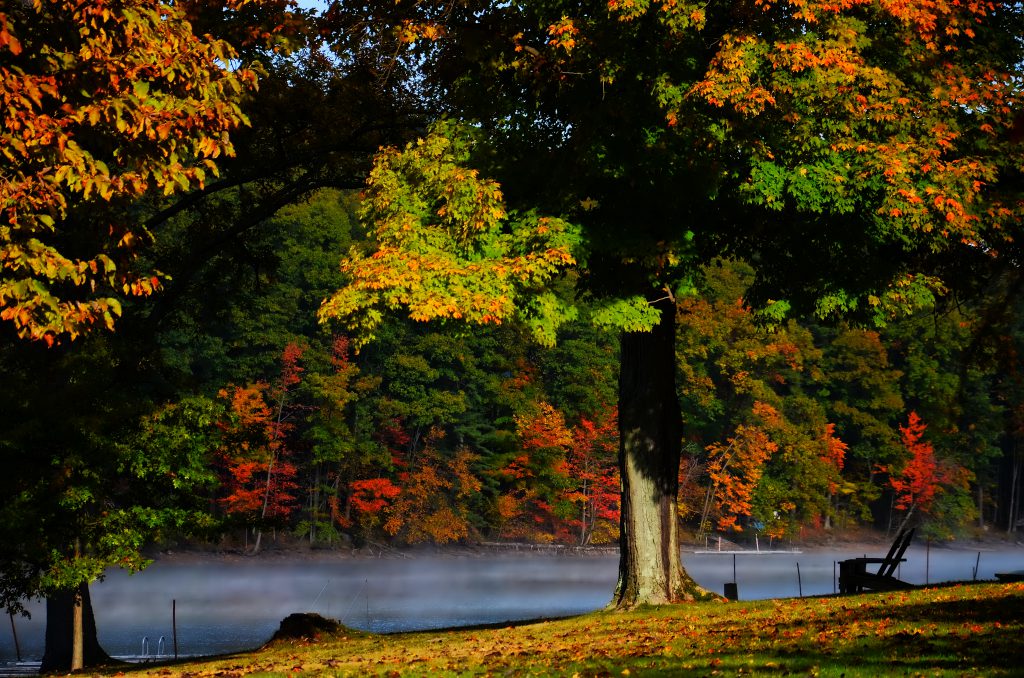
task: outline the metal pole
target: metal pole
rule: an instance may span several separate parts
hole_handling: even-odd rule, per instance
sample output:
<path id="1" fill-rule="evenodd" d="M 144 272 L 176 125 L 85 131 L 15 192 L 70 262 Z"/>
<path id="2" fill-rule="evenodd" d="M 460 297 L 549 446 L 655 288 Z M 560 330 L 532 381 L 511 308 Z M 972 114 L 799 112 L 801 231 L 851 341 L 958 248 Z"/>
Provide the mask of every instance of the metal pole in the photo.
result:
<path id="1" fill-rule="evenodd" d="M 976 582 L 980 565 L 980 558 L 981 552 L 979 551 L 977 555 L 976 564 L 974 569 L 972 578 Z"/>
<path id="2" fill-rule="evenodd" d="M 172 632 L 173 646 L 174 658 L 178 660 L 178 647 L 176 625 L 176 599 L 172 599 Z"/>
<path id="3" fill-rule="evenodd" d="M 798 579 L 798 585 L 799 597 L 803 598 L 802 589 L 802 581 L 799 562 L 796 563 Z"/>
<path id="4" fill-rule="evenodd" d="M 13 612 L 9 611 L 9 615 L 16 652 L 18 662 L 22 662 L 20 651 L 20 647 L 15 625 L 14 617 Z"/>

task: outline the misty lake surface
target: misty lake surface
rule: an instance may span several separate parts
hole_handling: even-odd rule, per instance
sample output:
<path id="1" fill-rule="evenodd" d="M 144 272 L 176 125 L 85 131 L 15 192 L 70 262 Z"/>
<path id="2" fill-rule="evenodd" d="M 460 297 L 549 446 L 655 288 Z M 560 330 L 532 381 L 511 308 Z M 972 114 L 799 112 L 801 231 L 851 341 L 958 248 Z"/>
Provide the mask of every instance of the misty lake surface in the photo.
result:
<path id="1" fill-rule="evenodd" d="M 292 556 L 174 558 L 159 560 L 141 574 L 130 575 L 118 570 L 90 588 L 101 645 L 114 656 L 135 660 L 172 653 L 172 599 L 176 604 L 179 655 L 205 655 L 252 649 L 267 641 L 287 614 L 307 611 L 338 619 L 350 627 L 377 632 L 393 632 L 574 615 L 601 608 L 609 602 L 616 581 L 618 556 L 612 551 L 599 554 L 496 553 L 469 556 L 421 555 L 375 559 L 320 555 L 310 557 Z M 835 562 L 862 555 L 883 556 L 886 546 L 861 547 L 803 552 L 745 552 L 735 555 L 735 578 L 741 600 L 833 594 L 835 587 Z M 898 576 L 914 584 L 994 578 L 994 573 L 1024 569 L 1024 548 L 939 548 L 915 544 L 907 553 Z M 685 569 L 704 587 L 722 594 L 725 583 L 733 581 L 733 552 L 683 552 Z M 14 618 L 23 662 L 38 662 L 43 652 L 45 606 L 33 602 L 31 619 Z M 0 634 L 0 673 L 15 670 L 16 652 L 9 622 Z"/>

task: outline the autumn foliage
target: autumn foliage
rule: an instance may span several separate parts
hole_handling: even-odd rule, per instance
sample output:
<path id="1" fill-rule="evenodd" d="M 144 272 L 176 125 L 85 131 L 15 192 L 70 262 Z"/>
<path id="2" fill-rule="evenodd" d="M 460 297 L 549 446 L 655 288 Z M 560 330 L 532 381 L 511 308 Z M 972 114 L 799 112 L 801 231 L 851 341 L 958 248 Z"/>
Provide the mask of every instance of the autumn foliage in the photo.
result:
<path id="1" fill-rule="evenodd" d="M 532 411 L 516 415 L 515 422 L 520 452 L 496 472 L 504 488 L 498 500 L 498 511 L 502 521 L 501 534 L 507 538 L 534 539 L 545 541 L 559 538 L 558 533 L 565 530 L 559 519 L 558 494 L 569 484 L 566 454 L 574 439 L 561 412 L 546 402 L 541 402 Z"/>
<path id="2" fill-rule="evenodd" d="M 242 91 L 255 83 L 254 74 L 245 68 L 225 69 L 235 54 L 226 43 L 194 34 L 176 5 L 158 0 L 97 1 L 43 0 L 6 3 L 0 14 L 0 224 L 0 319 L 11 323 L 21 337 L 52 342 L 75 337 L 94 326 L 112 327 L 121 310 L 118 295 L 148 295 L 161 284 L 155 274 L 134 272 L 128 263 L 151 238 L 144 224 L 116 206 L 149 194 L 167 195 L 200 187 L 217 172 L 216 160 L 234 152 L 227 133 L 247 122 L 237 103 Z"/>
<path id="3" fill-rule="evenodd" d="M 376 514 L 386 507 L 401 493 L 401 489 L 390 480 L 385 478 L 370 479 L 353 481 L 350 485 L 352 507 L 359 513 Z"/>
<path id="4" fill-rule="evenodd" d="M 889 473 L 889 485 L 894 493 L 894 506 L 898 509 L 907 511 L 907 520 L 915 510 L 927 515 L 938 495 L 952 487 L 966 486 L 968 475 L 967 471 L 951 461 L 939 462 L 936 457 L 933 445 L 924 438 L 927 426 L 914 410 L 908 414 L 907 424 L 899 426 L 902 441 L 908 454 L 905 464 L 897 471 L 883 467 L 879 470 Z"/>
<path id="5" fill-rule="evenodd" d="M 576 517 L 571 521 L 578 533 L 580 545 L 613 541 L 617 538 L 620 515 L 620 483 L 618 461 L 618 423 L 614 408 L 609 408 L 596 414 L 594 419 L 583 417 L 573 429 L 573 443 L 567 459 L 567 471 L 571 484 L 563 497 L 575 507 Z"/>
<path id="6" fill-rule="evenodd" d="M 456 450 L 452 456 L 446 459 L 437 450 L 428 448 L 420 453 L 414 469 L 400 474 L 400 491 L 387 512 L 384 528 L 392 536 L 398 535 L 407 543 L 430 542 L 441 544 L 465 539 L 470 536 L 470 504 L 482 487 L 471 466 L 477 457 L 466 449 Z"/>
<path id="7" fill-rule="evenodd" d="M 675 528 L 679 451 L 685 459 L 686 491 L 707 486 L 705 509 L 721 530 L 869 520 L 883 509 L 932 518 L 946 510 L 960 519 L 968 502 L 1016 530 L 1021 478 L 1013 437 L 995 423 L 1021 397 L 977 355 L 1012 364 L 1020 346 L 989 351 L 1015 323 L 971 307 L 958 341 L 924 347 L 912 330 L 871 333 L 817 323 L 818 319 L 873 321 L 880 328 L 917 320 L 910 313 L 932 308 L 954 288 L 1020 312 L 1021 8 L 1016 3 L 930 0 L 755 0 L 753 3 L 601 0 L 598 3 L 326 3 L 318 40 L 293 59 L 273 51 L 302 28 L 296 0 L 28 0 L 0 7 L 0 316 L 5 333 L 50 344 L 115 324 L 125 298 L 152 295 L 166 280 L 146 254 L 164 256 L 184 274 L 172 300 L 128 333 L 55 354 L 54 367 L 9 366 L 4 445 L 18 474 L 4 493 L 42 510 L 61 495 L 81 501 L 116 477 L 100 452 L 138 420 L 138 409 L 221 389 L 212 462 L 222 481 L 207 504 L 248 527 L 294 526 L 310 543 L 325 536 L 444 542 L 491 536 L 585 544 L 615 539 L 621 509 L 624 605 L 675 600 L 681 593 Z M 313 249 L 351 248 L 332 278 L 265 233 L 281 224 L 266 217 L 322 185 L 350 187 L 370 170 L 344 238 L 309 229 Z M 322 89 L 335 105 L 323 118 L 354 127 L 314 149 L 292 145 L 324 109 L 293 116 L 296 126 L 272 124 L 245 138 L 247 155 L 223 182 L 213 182 L 221 159 L 234 153 L 229 135 L 247 123 L 240 104 L 255 75 L 246 66 L 255 53 L 275 96 L 244 101 L 254 120 L 290 123 L 300 94 Z M 549 347 L 569 335 L 622 361 L 620 441 L 599 368 L 541 365 L 520 394 L 505 390 L 519 364 L 541 363 L 547 354 L 523 348 L 529 335 Z M 57 407 L 37 382 L 90 385 L 87 403 L 68 418 L 65 438 L 28 431 Z M 700 277 L 718 254 L 748 260 L 755 268 L 746 287 L 708 302 Z M 310 328 L 278 319 L 311 315 L 309 296 L 326 297 L 319 318 L 344 324 L 355 346 L 378 340 L 365 357 L 352 357 L 344 340 L 331 352 Z M 46 548 L 86 524 L 78 516 L 50 520 Z M 916 411 L 896 435 L 905 395 L 932 425 L 928 442 Z M 46 475 L 66 470 L 67 496 L 45 488 Z M 157 225 L 168 226 L 170 251 L 149 247 Z M 44 474 L 21 460 L 51 445 Z M 301 350 L 296 334 L 321 344 L 317 356 Z M 289 266 L 310 274 L 285 290 Z M 279 369 L 268 369 L 267 346 L 280 350 Z M 87 375 L 101 363 L 113 386 Z M 8 523 L 46 523 L 9 512 Z M 11 528 L 18 547 L 39 548 Z M 450 331 L 469 320 L 473 334 Z"/>
<path id="8" fill-rule="evenodd" d="M 837 489 L 837 482 L 844 467 L 849 446 L 836 436 L 834 423 L 827 423 L 821 439 L 823 449 L 821 459 L 830 471 L 832 476 L 828 481 L 829 492 L 834 493 Z"/>
<path id="9" fill-rule="evenodd" d="M 751 515 L 753 494 L 763 473 L 764 464 L 778 448 L 777 443 L 773 442 L 762 428 L 752 425 L 740 425 L 726 443 L 713 443 L 708 448 L 708 475 L 712 484 L 710 491 L 718 514 L 717 527 L 721 530 L 742 530 L 742 526 L 737 523 L 737 518 Z M 763 403 L 756 403 L 755 407 L 768 416 L 777 416 L 771 407 Z"/>
<path id="10" fill-rule="evenodd" d="M 503 323 L 515 318 L 528 324 L 543 343 L 554 344 L 556 326 L 575 315 L 563 302 L 544 288 L 577 262 L 573 251 L 579 241 L 575 226 L 559 218 L 509 214 L 500 185 L 466 165 L 472 145 L 463 129 L 443 122 L 428 136 L 402 149 L 384 149 L 378 154 L 367 182 L 362 218 L 373 225 L 375 249 L 370 253 L 353 248 L 341 264 L 351 283 L 324 301 L 319 313 L 322 321 L 344 320 L 361 343 L 373 338 L 386 310 L 402 310 L 415 322 L 454 319 L 482 325 Z M 517 299 L 530 291 L 540 298 Z"/>
<path id="11" fill-rule="evenodd" d="M 726 34 L 706 74 L 688 92 L 713 106 L 733 109 L 742 119 L 787 122 L 755 149 L 749 187 L 752 198 L 779 210 L 786 200 L 808 208 L 846 211 L 852 207 L 845 184 L 870 178 L 885 195 L 877 211 L 888 220 L 888 228 L 935 233 L 954 242 L 985 239 L 984 192 L 1005 159 L 980 152 L 969 158 L 956 158 L 956 147 L 979 138 L 991 150 L 1013 125 L 1017 91 L 1011 74 L 957 52 L 974 52 L 981 32 L 987 30 L 1002 5 L 994 2 L 943 3 L 929 2 L 804 2 L 793 4 L 758 0 L 749 25 Z M 865 35 L 869 21 L 883 22 L 898 38 L 894 45 L 903 60 L 899 67 L 891 59 L 883 64 L 868 50 Z M 828 142 L 808 153 L 794 153 L 818 116 L 830 119 Z M 790 21 L 804 22 L 807 30 L 788 36 L 755 27 Z M 871 302 L 877 305 L 904 303 L 897 288 Z M 901 68 L 911 68 L 929 84 L 925 87 L 910 86 Z M 665 113 L 672 119 L 682 111 L 670 105 Z M 678 16 L 681 5 L 661 10 Z M 957 110 L 971 111 L 969 116 L 955 116 Z"/>
<path id="12" fill-rule="evenodd" d="M 895 504 L 898 509 L 910 509 L 914 506 L 925 511 L 934 498 L 938 490 L 938 469 L 932 444 L 922 439 L 927 426 L 913 410 L 909 415 L 906 425 L 900 425 L 901 438 L 909 454 L 909 458 L 901 474 L 890 477 L 890 485 L 896 494 Z"/>
<path id="13" fill-rule="evenodd" d="M 280 423 L 275 421 L 273 410 L 266 400 L 268 387 L 264 384 L 256 384 L 246 387 L 236 387 L 222 392 L 222 396 L 229 399 L 231 419 L 221 424 L 227 443 L 220 453 L 224 496 L 219 499 L 219 503 L 228 515 L 238 515 L 253 524 L 286 519 L 296 508 L 296 466 L 288 459 L 289 453 L 281 437 L 284 432 Z"/>
<path id="14" fill-rule="evenodd" d="M 539 403 L 534 411 L 516 416 L 519 452 L 495 473 L 503 488 L 495 503 L 502 538 L 542 542 L 556 541 L 581 544 L 606 543 L 617 538 L 619 513 L 618 436 L 615 408 L 607 408 L 597 413 L 594 419 L 583 417 L 576 426 L 569 426 L 561 412 L 548 403 Z"/>
<path id="15" fill-rule="evenodd" d="M 299 363 L 303 348 L 291 342 L 282 352 L 280 377 L 273 386 L 262 382 L 223 390 L 221 396 L 229 401 L 230 418 L 221 424 L 226 442 L 219 453 L 224 494 L 218 501 L 227 514 L 241 516 L 251 524 L 279 523 L 287 519 L 297 508 L 297 469 L 288 443 L 292 425 L 287 420 L 290 391 L 300 382 L 303 369 Z"/>

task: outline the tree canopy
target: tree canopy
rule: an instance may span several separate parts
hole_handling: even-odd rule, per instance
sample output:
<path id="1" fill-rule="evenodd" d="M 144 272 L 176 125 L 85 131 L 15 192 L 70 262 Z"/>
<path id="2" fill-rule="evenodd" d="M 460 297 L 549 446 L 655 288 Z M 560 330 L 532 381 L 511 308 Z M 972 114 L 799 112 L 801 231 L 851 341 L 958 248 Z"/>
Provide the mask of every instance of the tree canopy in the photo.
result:
<path id="1" fill-rule="evenodd" d="M 623 564 L 618 602 L 625 605 L 678 599 L 685 594 L 675 539 L 675 498 L 682 429 L 670 367 L 674 362 L 674 298 L 689 291 L 698 264 L 723 254 L 746 257 L 756 270 L 747 298 L 777 321 L 791 308 L 811 309 L 820 317 L 857 316 L 879 323 L 933 304 L 945 292 L 948 261 L 996 256 L 1018 220 L 1018 197 L 1008 185 L 1018 171 L 1019 147 L 1013 142 L 1021 45 L 1005 28 L 1020 20 L 1016 6 L 993 4 L 760 2 L 724 4 L 613 2 L 434 5 L 379 8 L 379 21 L 405 26 L 428 93 L 441 111 L 468 122 L 481 143 L 473 157 L 432 158 L 435 173 L 452 161 L 497 180 L 511 209 L 541 209 L 581 228 L 576 299 L 594 298 L 607 309 L 593 317 L 624 329 L 619 405 L 623 484 Z M 367 309 L 375 303 L 368 291 L 388 284 L 418 247 L 411 240 L 406 257 L 386 257 L 394 243 L 382 242 L 370 280 L 346 287 Z M 421 183 L 408 173 L 384 190 L 395 199 Z M 443 195 L 437 186 L 426 205 L 438 205 Z M 378 158 L 379 172 L 390 162 L 386 153 Z M 408 294 L 391 300 L 411 307 Z"/>
<path id="2" fill-rule="evenodd" d="M 255 85 L 255 73 L 243 68 L 228 68 L 236 54 L 227 43 L 194 34 L 178 5 L 152 0 L 112 3 L 43 0 L 8 4 L 0 15 L 0 75 L 3 109 L 0 164 L 3 225 L 0 236 L 0 318 L 10 323 L 21 337 L 52 342 L 78 336 L 92 325 L 111 327 L 121 311 L 120 295 L 149 295 L 161 284 L 154 271 L 136 272 L 127 263 L 151 236 L 139 219 L 117 208 L 152 192 L 169 194 L 199 188 L 217 172 L 216 159 L 234 152 L 228 133 L 247 122 L 238 102 L 243 90 Z"/>

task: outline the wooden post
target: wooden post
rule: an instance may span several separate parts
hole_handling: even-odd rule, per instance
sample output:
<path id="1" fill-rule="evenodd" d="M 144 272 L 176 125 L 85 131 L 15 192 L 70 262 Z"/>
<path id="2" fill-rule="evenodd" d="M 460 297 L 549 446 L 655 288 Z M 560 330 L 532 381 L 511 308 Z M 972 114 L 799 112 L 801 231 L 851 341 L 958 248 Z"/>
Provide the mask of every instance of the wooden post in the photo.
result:
<path id="1" fill-rule="evenodd" d="M 174 657 L 176 661 L 178 658 L 178 649 L 176 625 L 176 599 L 172 599 L 172 637 Z"/>

